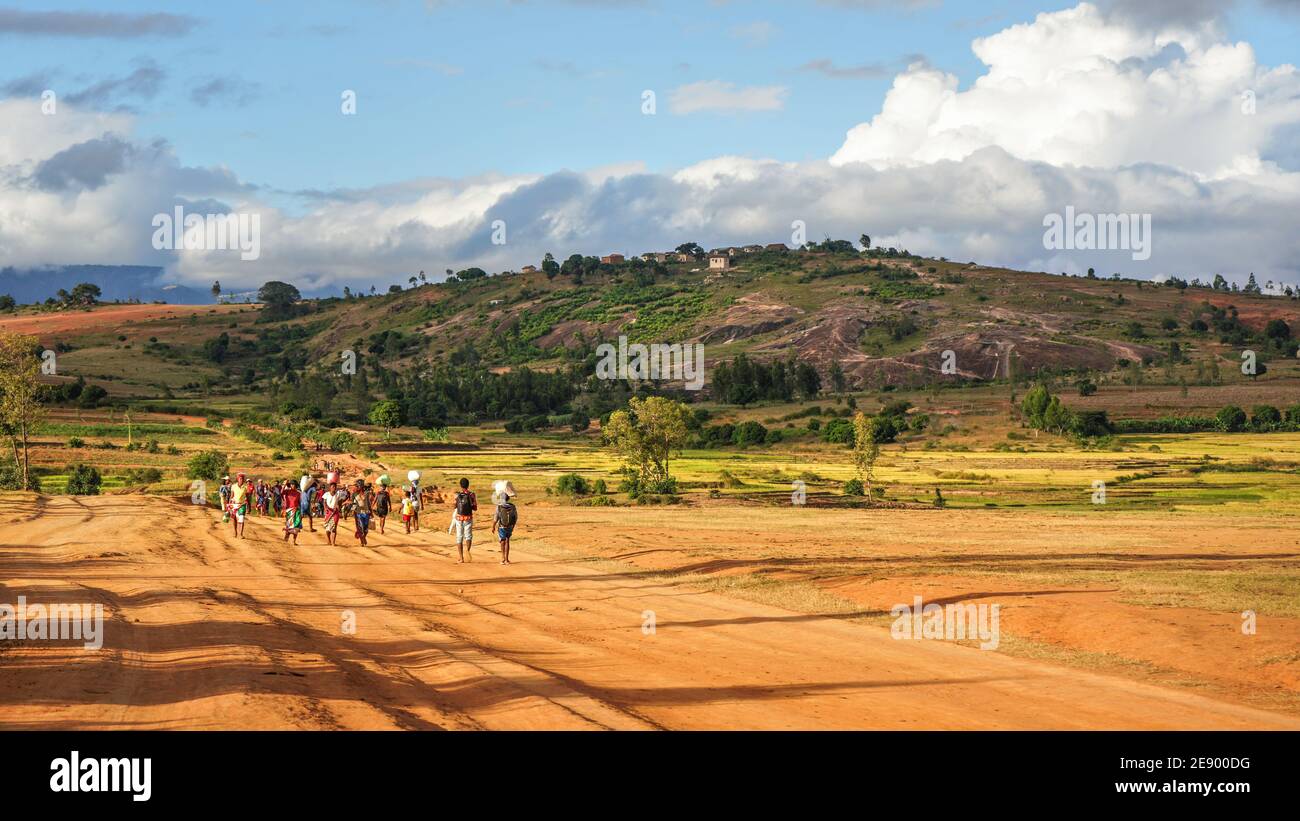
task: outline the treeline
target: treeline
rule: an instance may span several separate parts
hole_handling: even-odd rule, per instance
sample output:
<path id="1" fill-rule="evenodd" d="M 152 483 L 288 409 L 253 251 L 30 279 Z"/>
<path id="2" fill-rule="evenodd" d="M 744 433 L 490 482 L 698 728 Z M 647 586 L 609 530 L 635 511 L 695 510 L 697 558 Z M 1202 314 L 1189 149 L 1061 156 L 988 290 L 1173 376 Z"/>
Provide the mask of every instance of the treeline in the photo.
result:
<path id="1" fill-rule="evenodd" d="M 797 394 L 809 399 L 816 397 L 821 390 L 821 377 L 810 363 L 776 359 L 766 363 L 749 359 L 746 355 L 741 354 L 729 363 L 723 362 L 714 367 L 712 382 L 714 397 L 721 402 L 743 406 L 761 400 L 791 401 Z"/>
<path id="2" fill-rule="evenodd" d="M 1040 384 L 1031 389 L 1022 400 L 1020 409 L 1027 424 L 1034 429 L 1079 437 L 1095 437 L 1116 434 L 1145 434 L 1219 432 L 1271 432 L 1300 431 L 1300 405 L 1294 405 L 1282 411 L 1271 405 L 1255 405 L 1249 414 L 1237 405 L 1226 405 L 1213 416 L 1168 416 L 1150 419 L 1110 420 L 1105 410 L 1076 411 L 1065 407 L 1058 396 L 1053 396 L 1046 386 Z"/>
<path id="3" fill-rule="evenodd" d="M 1257 405 L 1252 407 L 1249 414 L 1240 406 L 1228 405 L 1219 410 L 1214 416 L 1169 416 L 1152 419 L 1132 419 L 1116 420 L 1113 424 L 1114 432 L 1123 434 L 1150 433 L 1249 432 L 1300 432 L 1300 405 L 1293 405 L 1284 411 L 1270 405 Z"/>
<path id="4" fill-rule="evenodd" d="M 576 365 L 550 372 L 539 372 L 524 367 L 501 374 L 482 369 L 441 366 L 429 373 L 412 373 L 388 395 L 401 406 L 403 423 L 426 428 L 440 428 L 452 424 L 471 424 L 490 419 L 508 419 L 566 412 L 569 404 L 578 394 L 584 375 Z"/>

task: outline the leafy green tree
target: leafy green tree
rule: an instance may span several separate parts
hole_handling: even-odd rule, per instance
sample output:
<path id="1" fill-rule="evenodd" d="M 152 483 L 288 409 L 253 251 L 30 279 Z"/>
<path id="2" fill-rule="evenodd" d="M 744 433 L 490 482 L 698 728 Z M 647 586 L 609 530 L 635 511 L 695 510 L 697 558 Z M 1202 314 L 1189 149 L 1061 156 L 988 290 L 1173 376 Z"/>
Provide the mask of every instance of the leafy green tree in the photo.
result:
<path id="1" fill-rule="evenodd" d="M 402 406 L 394 400 L 384 400 L 374 404 L 370 409 L 368 416 L 370 423 L 383 428 L 386 442 L 390 437 L 392 428 L 400 426 L 403 422 Z"/>
<path id="2" fill-rule="evenodd" d="M 45 408 L 40 400 L 42 387 L 39 381 L 40 361 L 39 354 L 40 346 L 36 337 L 0 331 L 0 432 L 9 438 L 15 465 L 21 466 L 22 487 L 30 487 L 33 483 L 29 454 L 29 439 L 44 417 Z"/>
<path id="3" fill-rule="evenodd" d="M 228 333 L 223 332 L 217 337 L 209 339 L 204 342 L 203 349 L 205 357 L 214 362 L 219 364 L 224 362 L 228 353 L 230 340 Z"/>
<path id="4" fill-rule="evenodd" d="M 302 298 L 299 290 L 293 285 L 278 281 L 270 281 L 261 286 L 258 292 L 258 299 L 264 306 L 265 316 L 270 319 L 290 318 L 293 314 L 293 306 Z M 351 296 L 350 289 L 345 288 L 345 296 Z"/>
<path id="5" fill-rule="evenodd" d="M 675 493 L 675 484 L 669 471 L 671 455 L 680 451 L 687 441 L 690 410 L 682 403 L 662 397 L 651 396 L 644 399 L 634 397 L 629 400 L 628 409 L 613 412 L 603 430 L 606 443 L 622 460 L 630 481 L 630 489 L 635 496 L 644 493 Z"/>
<path id="6" fill-rule="evenodd" d="M 66 303 L 73 307 L 90 307 L 97 304 L 102 294 L 101 288 L 93 283 L 78 283 L 67 296 Z"/>
<path id="7" fill-rule="evenodd" d="M 829 369 L 829 376 L 833 391 L 838 394 L 843 394 L 847 386 L 847 379 L 843 370 L 838 361 L 833 361 Z"/>
<path id="8" fill-rule="evenodd" d="M 796 365 L 795 374 L 795 380 L 800 393 L 806 398 L 811 399 L 817 396 L 821 387 L 821 377 L 811 363 L 801 362 Z"/>
<path id="9" fill-rule="evenodd" d="M 1021 410 L 1030 426 L 1036 430 L 1045 430 L 1044 416 L 1051 401 L 1052 397 L 1045 385 L 1036 384 L 1026 394 L 1021 403 Z"/>

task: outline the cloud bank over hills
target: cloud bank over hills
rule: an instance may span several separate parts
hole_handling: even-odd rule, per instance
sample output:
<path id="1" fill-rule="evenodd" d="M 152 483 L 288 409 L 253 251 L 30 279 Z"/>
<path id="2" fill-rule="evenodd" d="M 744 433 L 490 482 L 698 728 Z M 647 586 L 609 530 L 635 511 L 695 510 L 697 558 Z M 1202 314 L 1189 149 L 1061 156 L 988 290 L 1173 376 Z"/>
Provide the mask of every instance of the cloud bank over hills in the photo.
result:
<path id="1" fill-rule="evenodd" d="M 848 131 L 840 148 L 826 159 L 796 162 L 733 156 L 712 157 L 670 173 L 650 173 L 640 164 L 525 175 L 487 174 L 457 179 L 412 179 L 366 189 L 278 192 L 241 179 L 234 168 L 187 166 L 166 142 L 139 133 L 136 117 L 125 111 L 103 113 L 61 101 L 57 115 L 42 115 L 39 96 L 0 99 L 0 225 L 0 263 L 22 267 L 56 264 L 160 265 L 179 282 L 247 287 L 272 278 L 292 280 L 305 290 L 404 282 L 411 273 L 476 265 L 493 271 L 537 262 L 544 253 L 638 253 L 696 239 L 706 245 L 790 241 L 794 221 L 806 223 L 808 238 L 873 236 L 874 241 L 923 253 L 1033 270 L 1211 277 L 1216 274 L 1300 283 L 1300 238 L 1294 228 L 1300 197 L 1300 80 L 1294 66 L 1261 66 L 1249 43 L 1226 41 L 1213 18 L 1135 15 L 1123 3 L 1104 9 L 1085 3 L 1017 24 L 971 43 L 985 70 L 968 88 L 939 68 L 917 61 L 898 73 L 879 111 Z M 255 212 L 261 214 L 261 258 L 242 262 L 238 252 L 153 249 L 151 218 L 180 204 L 190 213 Z M 1079 212 L 1152 214 L 1153 253 L 1138 263 L 1125 251 L 1056 251 L 1043 248 L 1043 218 L 1069 206 Z M 506 244 L 493 244 L 493 222 L 504 221 Z"/>

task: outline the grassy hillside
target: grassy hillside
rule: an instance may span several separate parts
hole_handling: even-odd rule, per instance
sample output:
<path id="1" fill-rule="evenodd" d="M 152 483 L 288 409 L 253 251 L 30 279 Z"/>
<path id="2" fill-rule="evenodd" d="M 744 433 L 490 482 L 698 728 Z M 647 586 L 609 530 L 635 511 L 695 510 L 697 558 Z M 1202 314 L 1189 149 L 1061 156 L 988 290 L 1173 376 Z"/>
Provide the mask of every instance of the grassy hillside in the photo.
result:
<path id="1" fill-rule="evenodd" d="M 381 369 L 397 374 L 442 363 L 505 371 L 525 366 L 545 372 L 588 358 L 597 343 L 626 335 L 634 342 L 703 342 L 709 368 L 742 353 L 759 360 L 791 358 L 817 366 L 826 386 L 833 362 L 843 369 L 850 390 L 900 389 L 1057 375 L 1109 384 L 1209 385 L 1233 382 L 1244 348 L 1254 349 L 1268 370 L 1257 382 L 1267 384 L 1295 376 L 1294 343 L 1270 344 L 1264 333 L 1270 319 L 1281 319 L 1300 331 L 1300 303 L 1288 298 L 1012 271 L 908 256 L 764 252 L 739 256 L 732 270 L 708 271 L 707 264 L 601 265 L 583 275 L 505 274 L 470 281 L 429 285 L 384 295 L 306 302 L 299 317 L 269 323 L 259 306 L 102 306 L 84 311 L 7 315 L 0 324 L 35 335 L 60 353 L 60 379 L 80 378 L 105 388 L 112 398 L 160 405 L 196 403 L 226 411 L 274 405 L 286 384 L 307 373 L 338 374 L 345 351 L 355 352 L 364 381 L 372 382 Z M 357 421 L 380 386 L 329 396 L 324 415 Z M 947 350 L 957 373 L 941 372 Z"/>

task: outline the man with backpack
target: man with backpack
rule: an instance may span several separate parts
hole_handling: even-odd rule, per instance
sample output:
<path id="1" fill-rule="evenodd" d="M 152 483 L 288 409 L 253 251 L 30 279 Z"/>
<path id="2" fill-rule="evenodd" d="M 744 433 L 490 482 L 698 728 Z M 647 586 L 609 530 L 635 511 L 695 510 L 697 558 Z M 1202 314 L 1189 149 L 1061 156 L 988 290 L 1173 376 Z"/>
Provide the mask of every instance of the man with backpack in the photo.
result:
<path id="1" fill-rule="evenodd" d="M 493 525 L 497 532 L 502 555 L 501 564 L 510 564 L 509 554 L 511 537 L 516 524 L 518 515 L 516 506 L 512 503 L 511 499 L 514 495 L 513 486 L 508 482 L 498 483 L 499 488 L 495 496 L 496 503 Z"/>
<path id="2" fill-rule="evenodd" d="M 465 478 L 460 478 L 460 490 L 456 495 L 454 503 L 454 512 L 449 531 L 456 536 L 459 557 L 458 562 L 463 564 L 472 547 L 473 531 L 473 516 L 478 507 L 475 494 L 469 490 L 469 480 Z M 472 553 L 469 560 L 472 561 Z"/>

